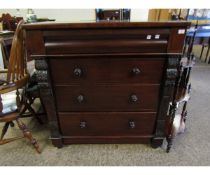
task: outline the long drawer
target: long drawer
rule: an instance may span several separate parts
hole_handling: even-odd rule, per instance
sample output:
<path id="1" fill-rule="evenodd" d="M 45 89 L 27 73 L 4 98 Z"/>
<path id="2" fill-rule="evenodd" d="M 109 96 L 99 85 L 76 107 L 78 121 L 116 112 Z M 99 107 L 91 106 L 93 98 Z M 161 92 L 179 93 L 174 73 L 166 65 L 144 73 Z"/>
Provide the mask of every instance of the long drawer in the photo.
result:
<path id="1" fill-rule="evenodd" d="M 156 111 L 157 109 L 159 97 L 159 85 L 132 85 L 129 84 L 125 85 L 114 85 L 94 86 L 88 85 L 90 86 L 81 86 L 77 85 L 67 86 L 56 86 L 54 87 L 56 98 L 57 107 L 58 111 Z"/>
<path id="2" fill-rule="evenodd" d="M 85 112 L 83 113 L 58 113 L 58 116 L 62 135 L 67 136 L 147 136 L 152 135 L 154 127 L 156 117 L 156 113 L 152 112 L 145 113 L 137 112 L 108 112 L 110 113 L 103 112 L 97 113 Z"/>
<path id="3" fill-rule="evenodd" d="M 162 53 L 167 51 L 168 40 L 170 31 L 169 29 L 109 29 L 74 29 L 70 30 L 55 31 L 53 30 L 49 31 L 45 31 L 43 34 L 44 36 L 46 52 L 49 54 L 66 54 L 99 53 L 140 53 L 144 52 L 157 53 Z"/>
<path id="4" fill-rule="evenodd" d="M 142 59 L 136 58 L 132 58 L 132 56 L 125 58 L 114 58 L 106 56 L 101 58 L 99 57 L 94 58 L 89 57 L 83 58 L 68 58 L 70 57 L 64 58 L 61 57 L 57 58 L 50 58 L 49 63 L 51 71 L 52 78 L 54 83 L 59 85 L 66 84 L 72 84 L 77 83 L 81 84 L 100 83 L 111 83 L 109 82 L 118 83 L 149 83 L 147 84 L 154 83 L 160 83 L 162 76 L 164 68 L 163 69 L 164 63 L 164 58 L 140 58 Z"/>

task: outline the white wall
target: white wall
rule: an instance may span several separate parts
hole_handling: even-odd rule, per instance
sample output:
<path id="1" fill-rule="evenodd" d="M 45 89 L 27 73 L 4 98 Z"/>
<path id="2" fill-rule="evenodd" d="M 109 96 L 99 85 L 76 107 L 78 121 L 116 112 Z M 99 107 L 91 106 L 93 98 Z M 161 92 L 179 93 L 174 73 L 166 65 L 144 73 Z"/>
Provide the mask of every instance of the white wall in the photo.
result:
<path id="1" fill-rule="evenodd" d="M 95 20 L 95 9 L 33 9 L 35 14 L 37 15 L 37 18 L 43 18 L 56 19 L 56 21 L 76 21 L 91 20 Z M 3 13 L 9 13 L 13 16 L 17 16 L 17 10 L 15 9 L 0 9 L 0 15 Z M 26 18 L 27 10 L 28 9 L 20 9 L 20 13 L 22 17 Z"/>
<path id="2" fill-rule="evenodd" d="M 56 21 L 77 21 L 90 20 L 94 20 L 96 19 L 95 14 L 95 10 L 93 9 L 59 9 L 53 10 L 35 9 L 34 11 L 37 16 L 40 17 L 46 17 L 54 19 L 56 19 Z"/>
<path id="3" fill-rule="evenodd" d="M 131 15 L 130 20 L 133 21 L 147 21 L 148 20 L 149 10 L 150 9 L 131 9 Z"/>
<path id="4" fill-rule="evenodd" d="M 56 19 L 56 21 L 78 21 L 91 20 L 95 20 L 95 9 L 33 9 L 38 18 L 45 18 Z M 131 21 L 147 21 L 149 12 L 149 9 L 131 9 Z M 0 15 L 3 13 L 9 13 L 14 16 L 18 15 L 17 14 L 17 10 L 15 9 L 0 9 Z M 22 17 L 26 18 L 27 10 L 28 9 L 20 9 L 20 13 Z"/>

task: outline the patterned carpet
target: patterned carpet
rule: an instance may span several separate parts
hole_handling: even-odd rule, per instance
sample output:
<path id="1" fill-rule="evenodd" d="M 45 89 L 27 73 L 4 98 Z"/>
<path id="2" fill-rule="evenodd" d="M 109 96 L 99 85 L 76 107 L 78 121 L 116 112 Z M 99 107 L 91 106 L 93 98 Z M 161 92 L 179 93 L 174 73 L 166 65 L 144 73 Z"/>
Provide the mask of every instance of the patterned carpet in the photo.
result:
<path id="1" fill-rule="evenodd" d="M 169 154 L 165 153 L 165 144 L 162 148 L 152 149 L 149 145 L 135 144 L 98 144 L 72 145 L 66 146 L 61 149 L 58 149 L 52 146 L 49 140 L 49 134 L 48 127 L 45 125 L 40 126 L 34 118 L 28 118 L 24 120 L 32 131 L 34 136 L 39 142 L 43 154 L 38 155 L 28 141 L 23 139 L 6 145 L 0 146 L 0 165 L 6 165 L 45 166 L 72 166 L 70 165 L 79 166 L 90 166 L 88 165 L 97 166 L 117 166 L 121 165 L 134 166 L 157 166 L 186 165 L 184 166 L 193 165 L 210 165 L 210 144 L 209 140 L 210 136 L 210 126 L 209 128 L 210 118 L 209 116 L 210 112 L 210 95 L 209 91 L 210 83 L 210 65 L 203 63 L 199 61 L 194 68 L 191 76 L 192 88 L 192 97 L 188 107 L 188 111 L 189 117 L 187 121 L 187 131 L 183 134 L 178 136 L 175 141 Z M 9 130 L 8 136 L 20 134 L 19 130 L 16 127 Z M 2 125 L 1 123 L 0 128 L 1 130 Z"/>

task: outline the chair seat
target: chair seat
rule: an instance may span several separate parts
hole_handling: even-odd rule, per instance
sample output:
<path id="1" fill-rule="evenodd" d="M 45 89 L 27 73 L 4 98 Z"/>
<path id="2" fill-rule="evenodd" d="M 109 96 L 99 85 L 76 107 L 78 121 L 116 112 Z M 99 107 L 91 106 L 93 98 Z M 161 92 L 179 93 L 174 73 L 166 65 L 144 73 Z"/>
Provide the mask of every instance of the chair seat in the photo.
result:
<path id="1" fill-rule="evenodd" d="M 2 94 L 0 94 L 0 117 L 4 116 L 4 115 L 9 113 L 14 112 L 17 110 L 16 99 L 16 91 L 13 91 L 8 93 Z"/>

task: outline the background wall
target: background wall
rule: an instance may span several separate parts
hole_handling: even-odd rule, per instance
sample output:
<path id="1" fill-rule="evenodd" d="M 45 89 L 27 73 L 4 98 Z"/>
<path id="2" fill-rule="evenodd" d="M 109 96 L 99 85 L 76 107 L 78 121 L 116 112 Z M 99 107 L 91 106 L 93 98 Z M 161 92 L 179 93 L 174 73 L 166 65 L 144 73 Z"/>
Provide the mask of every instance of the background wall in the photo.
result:
<path id="1" fill-rule="evenodd" d="M 43 18 L 56 19 L 56 21 L 76 21 L 91 20 L 95 20 L 96 16 L 95 15 L 95 9 L 33 9 L 38 18 Z M 148 18 L 149 9 L 131 9 L 131 20 L 137 21 L 140 20 L 146 21 Z M 13 16 L 18 16 L 20 15 L 26 19 L 27 9 L 20 9 L 19 12 L 15 9 L 0 9 L 0 17 L 2 13 L 9 13 Z"/>
<path id="2" fill-rule="evenodd" d="M 148 19 L 149 9 L 131 9 L 131 19 L 130 17 L 131 21 L 147 21 Z"/>
<path id="3" fill-rule="evenodd" d="M 33 9 L 38 18 L 43 18 L 56 19 L 56 21 L 74 21 L 91 20 L 95 20 L 95 10 L 93 9 Z M 9 13 L 12 15 L 16 16 L 18 15 L 18 11 L 15 9 L 0 9 L 0 14 L 5 13 Z M 27 9 L 20 9 L 20 15 L 26 19 Z"/>

